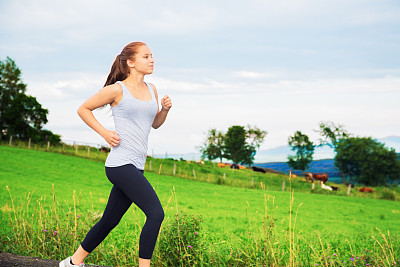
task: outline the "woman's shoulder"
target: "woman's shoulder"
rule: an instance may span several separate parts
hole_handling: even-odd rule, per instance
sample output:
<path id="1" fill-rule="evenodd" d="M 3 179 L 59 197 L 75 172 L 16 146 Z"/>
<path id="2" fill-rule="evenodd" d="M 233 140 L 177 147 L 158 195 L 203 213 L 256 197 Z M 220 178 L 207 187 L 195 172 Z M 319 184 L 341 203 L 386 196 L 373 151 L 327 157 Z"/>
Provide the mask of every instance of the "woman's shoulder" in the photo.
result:
<path id="1" fill-rule="evenodd" d="M 104 87 L 103 90 L 113 94 L 118 94 L 122 92 L 122 86 L 118 83 L 114 83 L 116 84 L 112 84 Z"/>
<path id="2" fill-rule="evenodd" d="M 147 82 L 148 86 L 149 84 L 155 94 L 157 95 L 157 90 L 154 84 L 152 83 L 148 83 Z"/>

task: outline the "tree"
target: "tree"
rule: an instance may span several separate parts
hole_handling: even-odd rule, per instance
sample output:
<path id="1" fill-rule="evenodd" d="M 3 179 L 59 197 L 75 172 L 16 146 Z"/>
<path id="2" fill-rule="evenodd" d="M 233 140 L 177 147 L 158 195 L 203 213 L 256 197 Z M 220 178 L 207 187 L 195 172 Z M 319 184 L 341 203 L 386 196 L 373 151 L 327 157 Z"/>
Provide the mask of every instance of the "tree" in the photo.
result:
<path id="1" fill-rule="evenodd" d="M 242 126 L 236 126 L 238 125 L 230 127 L 225 135 L 224 157 L 231 160 L 236 164 L 246 164 L 250 166 L 253 163 L 256 150 L 260 145 L 263 141 L 267 133 L 266 131 L 263 131 L 256 127 L 253 128 L 249 125 L 247 130 Z"/>
<path id="2" fill-rule="evenodd" d="M 244 155 L 245 155 L 245 159 L 242 163 L 249 165 L 247 166 L 251 166 L 254 160 L 254 157 L 256 153 L 256 150 L 259 148 L 268 132 L 260 129 L 255 126 L 253 127 L 249 125 L 247 126 L 246 139 L 246 143 Z"/>
<path id="3" fill-rule="evenodd" d="M 388 149 L 381 143 L 369 137 L 351 137 L 346 139 L 342 139 L 338 142 L 336 147 L 337 153 L 335 157 L 335 165 L 344 173 L 358 182 L 368 185 L 384 185 L 390 180 L 394 180 L 400 178 L 400 164 L 397 159 L 397 155 L 393 149 Z"/>
<path id="4" fill-rule="evenodd" d="M 315 147 L 315 145 L 309 140 L 308 136 L 304 134 L 297 130 L 293 137 L 289 137 L 288 142 L 291 147 L 292 151 L 297 151 L 295 156 L 288 155 L 288 165 L 293 169 L 301 170 L 304 172 L 309 166 L 313 159 L 313 155 Z"/>
<path id="5" fill-rule="evenodd" d="M 344 129 L 344 125 L 338 124 L 340 125 L 335 125 L 333 122 L 329 121 L 325 122 L 320 122 L 319 127 L 321 128 L 320 129 L 316 131 L 319 132 L 322 137 L 320 140 L 320 142 L 319 146 L 327 145 L 335 150 L 335 154 L 337 154 L 337 149 L 338 143 L 342 141 L 340 140 L 346 139 L 350 137 L 350 134 Z M 342 172 L 342 179 L 344 185 L 345 183 L 345 173 Z M 344 167 L 339 168 L 338 166 L 339 169 L 343 169 Z M 336 163 L 340 165 L 340 162 Z"/>
<path id="6" fill-rule="evenodd" d="M 21 81 L 21 72 L 12 59 L 8 57 L 5 61 L 0 61 L 0 129 L 1 133 L 0 138 L 11 136 L 21 139 L 26 139 L 31 138 L 35 142 L 46 141 L 43 139 L 52 139 L 56 143 L 60 142 L 60 136 L 56 135 L 49 131 L 43 131 L 42 128 L 47 121 L 48 110 L 43 108 L 36 98 L 25 94 L 27 85 Z"/>
<path id="7" fill-rule="evenodd" d="M 320 146 L 325 145 L 327 145 L 335 149 L 337 145 L 338 142 L 342 139 L 348 138 L 350 136 L 346 130 L 344 129 L 344 125 L 338 124 L 340 125 L 335 125 L 333 122 L 329 121 L 325 122 L 320 122 L 319 127 L 321 128 L 320 129 L 316 131 L 319 132 L 322 137 L 322 139 L 320 139 Z"/>
<path id="8" fill-rule="evenodd" d="M 208 158 L 209 161 L 219 158 L 221 163 L 222 161 L 223 155 L 224 137 L 223 133 L 214 128 L 209 130 L 203 147 L 200 147 L 200 151 L 202 154 L 201 158 Z"/>
<path id="9" fill-rule="evenodd" d="M 233 163 L 237 164 L 242 162 L 249 155 L 246 155 L 246 131 L 244 127 L 242 126 L 231 126 L 228 130 L 225 136 L 224 157 L 233 161 Z"/>

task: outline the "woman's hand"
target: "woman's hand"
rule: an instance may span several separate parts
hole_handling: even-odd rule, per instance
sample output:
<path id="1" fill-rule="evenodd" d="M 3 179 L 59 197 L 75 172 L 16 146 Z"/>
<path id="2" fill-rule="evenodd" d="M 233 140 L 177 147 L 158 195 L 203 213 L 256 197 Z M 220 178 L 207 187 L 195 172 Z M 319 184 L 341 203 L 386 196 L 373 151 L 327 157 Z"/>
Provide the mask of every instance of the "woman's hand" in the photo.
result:
<path id="1" fill-rule="evenodd" d="M 105 140 L 111 147 L 115 147 L 119 145 L 120 139 L 120 138 L 117 133 L 117 132 L 109 130 L 106 130 L 106 131 L 102 136 Z"/>
<path id="2" fill-rule="evenodd" d="M 167 111 L 169 111 L 169 110 L 172 106 L 172 102 L 169 96 L 167 95 L 166 95 L 161 99 L 161 103 L 162 109 L 163 109 Z"/>

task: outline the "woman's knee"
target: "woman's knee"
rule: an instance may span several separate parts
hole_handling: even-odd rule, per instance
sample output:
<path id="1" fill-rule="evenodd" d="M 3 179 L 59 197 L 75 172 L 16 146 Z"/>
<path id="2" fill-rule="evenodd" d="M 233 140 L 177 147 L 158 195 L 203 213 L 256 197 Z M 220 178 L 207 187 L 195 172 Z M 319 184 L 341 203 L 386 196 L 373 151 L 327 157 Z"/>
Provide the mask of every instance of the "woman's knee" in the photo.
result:
<path id="1" fill-rule="evenodd" d="M 165 213 L 164 215 L 164 211 L 162 207 L 159 208 L 150 213 L 148 216 L 149 217 L 153 220 L 161 223 L 164 219 Z"/>

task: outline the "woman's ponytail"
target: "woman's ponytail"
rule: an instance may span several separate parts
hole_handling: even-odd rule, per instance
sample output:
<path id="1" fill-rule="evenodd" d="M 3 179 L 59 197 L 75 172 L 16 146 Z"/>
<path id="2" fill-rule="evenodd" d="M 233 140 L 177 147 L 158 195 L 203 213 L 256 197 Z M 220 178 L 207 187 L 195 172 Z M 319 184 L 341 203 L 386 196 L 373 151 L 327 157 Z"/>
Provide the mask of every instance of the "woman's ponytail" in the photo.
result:
<path id="1" fill-rule="evenodd" d="M 118 81 L 121 81 L 127 78 L 129 76 L 125 74 L 124 73 L 124 69 L 121 62 L 121 55 L 119 54 L 112 65 L 110 72 L 104 85 L 104 87 L 113 84 Z"/>

